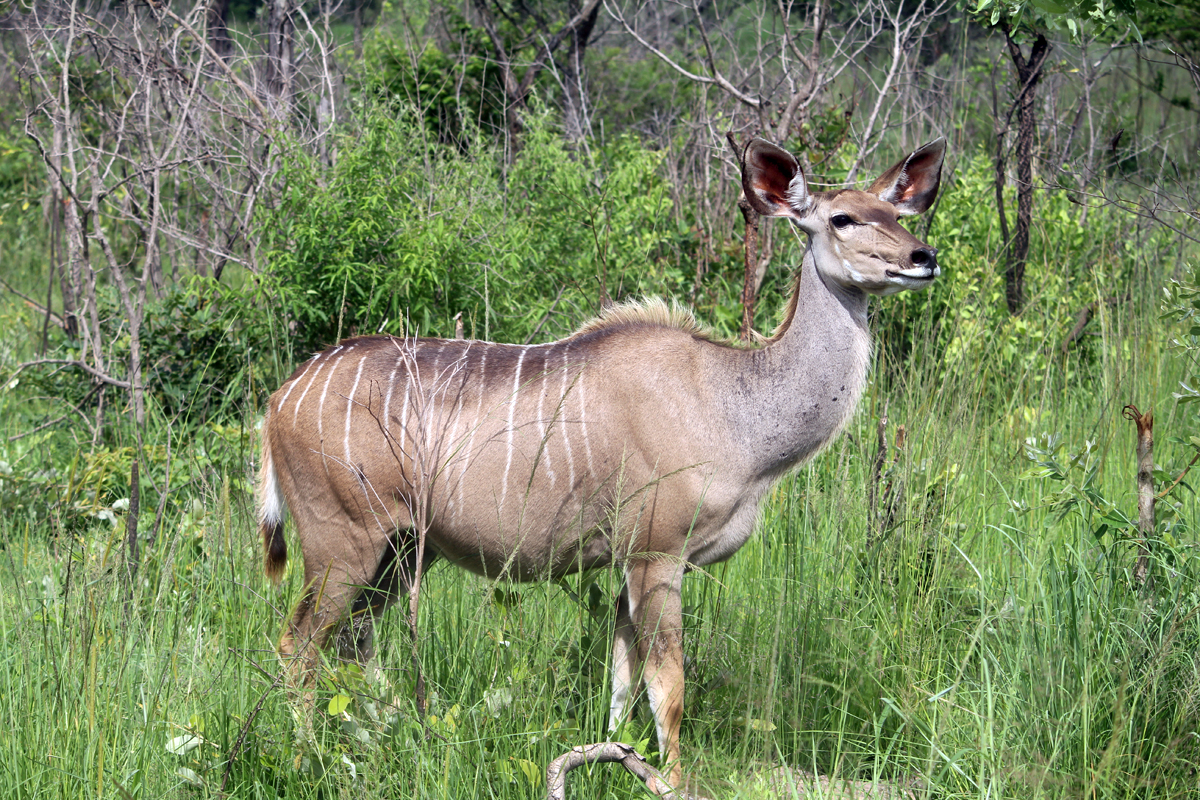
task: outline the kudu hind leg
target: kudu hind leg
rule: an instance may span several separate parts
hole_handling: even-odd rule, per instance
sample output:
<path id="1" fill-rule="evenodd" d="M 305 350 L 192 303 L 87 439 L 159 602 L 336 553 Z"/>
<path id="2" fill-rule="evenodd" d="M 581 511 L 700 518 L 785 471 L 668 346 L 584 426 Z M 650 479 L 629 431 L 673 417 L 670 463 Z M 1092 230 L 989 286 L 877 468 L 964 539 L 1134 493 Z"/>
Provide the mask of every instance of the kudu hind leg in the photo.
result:
<path id="1" fill-rule="evenodd" d="M 339 656 L 356 657 L 358 635 L 352 631 L 359 625 L 351 613 L 365 590 L 370 588 L 389 547 L 388 539 L 372 537 L 365 531 L 354 531 L 353 522 L 331 528 L 336 531 L 336 538 L 316 535 L 310 530 L 301 530 L 300 516 L 296 515 L 298 533 L 305 559 L 305 591 L 282 637 L 279 648 L 281 655 L 291 662 L 291 670 L 300 672 L 298 682 L 310 688 L 314 683 L 320 663 L 320 651 L 335 641 Z M 369 637 L 369 626 L 360 630 Z"/>
<path id="2" fill-rule="evenodd" d="M 361 592 L 363 580 L 354 576 L 353 572 L 343 569 L 335 569 L 331 563 L 328 569 L 308 581 L 303 596 L 281 638 L 279 649 L 280 655 L 291 664 L 299 683 L 310 687 L 314 683 L 320 664 L 320 650 L 325 649 L 336 634 L 341 639 L 340 629 L 346 620 L 346 611 Z"/>
<path id="3" fill-rule="evenodd" d="M 367 664 L 375 655 L 373 639 L 377 622 L 386 610 L 407 595 L 414 581 L 417 558 L 416 545 L 409 532 L 405 531 L 394 536 L 387 546 L 370 582 L 356 598 L 343 636 L 339 637 L 339 655 L 346 660 L 354 660 L 361 664 Z M 426 551 L 422 572 L 430 565 L 436 556 L 430 548 Z"/>
<path id="4" fill-rule="evenodd" d="M 641 664 L 643 677 L 655 722 L 661 757 L 672 786 L 681 786 L 682 778 L 679 743 L 684 697 L 681 591 L 683 564 L 673 559 L 637 560 L 626 567 L 626 589 L 630 603 L 629 614 L 634 630 L 637 657 Z"/>

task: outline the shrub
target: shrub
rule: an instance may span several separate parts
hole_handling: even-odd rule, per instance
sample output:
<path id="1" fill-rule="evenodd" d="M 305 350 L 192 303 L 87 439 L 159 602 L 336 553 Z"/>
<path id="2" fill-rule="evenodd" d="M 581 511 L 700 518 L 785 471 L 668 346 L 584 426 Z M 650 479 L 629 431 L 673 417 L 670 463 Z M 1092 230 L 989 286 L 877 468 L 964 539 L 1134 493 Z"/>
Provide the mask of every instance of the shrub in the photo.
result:
<path id="1" fill-rule="evenodd" d="M 658 258 L 670 240 L 662 222 L 667 215 L 667 188 L 656 172 L 658 156 L 625 137 L 591 157 L 567 152 L 542 118 L 531 121 L 525 145 L 513 166 L 505 172 L 497 153 L 475 145 L 467 154 L 425 140 L 415 111 L 377 108 L 365 117 L 360 132 L 344 134 L 336 166 L 325 168 L 315 159 L 298 156 L 284 168 L 286 187 L 281 204 L 261 215 L 272 285 L 290 322 L 295 321 L 298 348 L 317 349 L 347 335 L 378 332 L 453 336 L 455 317 L 461 313 L 468 335 L 514 341 L 562 335 L 594 311 L 599 297 L 681 286 L 682 276 Z"/>

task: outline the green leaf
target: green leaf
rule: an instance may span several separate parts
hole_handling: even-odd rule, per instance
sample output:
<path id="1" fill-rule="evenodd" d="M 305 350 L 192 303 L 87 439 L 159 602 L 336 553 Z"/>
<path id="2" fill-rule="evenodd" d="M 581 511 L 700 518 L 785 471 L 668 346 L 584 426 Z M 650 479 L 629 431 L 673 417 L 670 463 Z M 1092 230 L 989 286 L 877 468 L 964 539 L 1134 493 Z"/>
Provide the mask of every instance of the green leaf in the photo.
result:
<path id="1" fill-rule="evenodd" d="M 338 693 L 331 698 L 328 705 L 328 713 L 332 716 L 337 716 L 344 712 L 349 706 L 351 701 L 351 697 L 343 693 Z"/>
<path id="2" fill-rule="evenodd" d="M 536 787 L 540 786 L 544 777 L 542 769 L 538 764 L 526 759 L 515 758 L 514 761 L 521 772 L 530 783 L 532 785 Z"/>

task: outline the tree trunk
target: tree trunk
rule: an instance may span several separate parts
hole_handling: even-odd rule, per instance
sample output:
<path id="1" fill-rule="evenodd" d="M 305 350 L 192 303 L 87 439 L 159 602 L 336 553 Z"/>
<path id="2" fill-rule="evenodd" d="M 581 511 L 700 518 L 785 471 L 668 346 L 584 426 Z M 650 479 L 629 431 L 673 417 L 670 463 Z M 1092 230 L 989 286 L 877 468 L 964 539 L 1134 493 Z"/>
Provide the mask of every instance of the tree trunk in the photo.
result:
<path id="1" fill-rule="evenodd" d="M 232 51 L 232 42 L 229 35 L 227 23 L 230 5 L 230 0 L 208 0 L 207 11 L 207 36 L 212 50 L 224 60 L 228 61 Z"/>
<path id="2" fill-rule="evenodd" d="M 265 68 L 265 78 L 268 106 L 273 116 L 280 121 L 288 119 L 291 115 L 294 67 L 294 0 L 267 0 L 267 56 Z"/>
<path id="3" fill-rule="evenodd" d="M 1006 301 L 1010 314 L 1019 314 L 1025 303 L 1025 269 L 1029 246 L 1029 232 L 1031 223 L 1034 191 L 1032 171 L 1033 147 L 1036 130 L 1036 87 L 1043 72 L 1044 63 L 1050 49 L 1050 43 L 1042 33 L 1038 34 L 1026 59 L 1019 46 L 1012 38 L 1006 27 L 1005 34 L 1012 60 L 1017 72 L 1020 89 L 1016 101 L 1018 120 L 1016 151 L 1017 213 L 1013 237 L 1008 252 L 1006 271 Z"/>
<path id="4" fill-rule="evenodd" d="M 586 107 L 586 97 L 583 90 L 583 69 L 584 57 L 590 36 L 598 17 L 600 7 L 597 3 L 572 32 L 570 46 L 566 62 L 562 69 L 564 88 L 563 112 L 564 116 L 564 133 L 567 143 L 573 145 L 582 141 L 590 130 L 590 123 Z"/>
<path id="5" fill-rule="evenodd" d="M 1137 482 L 1138 488 L 1138 527 L 1140 539 L 1138 546 L 1138 553 L 1133 572 L 1134 584 L 1142 588 L 1146 585 L 1150 570 L 1150 553 L 1149 544 L 1154 532 L 1155 524 L 1155 500 L 1153 470 L 1153 415 L 1151 409 L 1142 414 L 1134 405 L 1127 405 L 1122 412 L 1125 418 L 1135 422 L 1137 433 L 1137 441 L 1136 450 L 1138 462 Z"/>
<path id="6" fill-rule="evenodd" d="M 994 163 L 994 186 L 998 217 L 1000 228 L 1002 247 L 1007 248 L 1010 243 L 1010 236 L 1004 194 L 1004 190 L 1007 174 L 1006 151 L 1005 140 L 1007 132 L 1007 120 L 1002 120 L 999 111 L 999 102 L 994 69 L 992 73 L 991 87 L 993 114 L 995 121 L 995 128 L 994 132 L 996 149 Z"/>

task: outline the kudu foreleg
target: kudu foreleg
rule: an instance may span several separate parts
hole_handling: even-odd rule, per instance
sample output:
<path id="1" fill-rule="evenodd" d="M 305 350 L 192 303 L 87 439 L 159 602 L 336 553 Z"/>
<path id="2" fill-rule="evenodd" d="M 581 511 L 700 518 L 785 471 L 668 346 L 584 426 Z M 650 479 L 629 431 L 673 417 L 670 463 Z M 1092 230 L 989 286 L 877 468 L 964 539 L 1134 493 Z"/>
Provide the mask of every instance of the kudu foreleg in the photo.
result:
<path id="1" fill-rule="evenodd" d="M 614 732 L 629 719 L 633 707 L 634 691 L 634 682 L 638 680 L 641 664 L 637 654 L 635 629 L 631 618 L 627 587 L 622 586 L 616 603 L 615 624 L 612 658 L 612 694 L 610 706 L 609 731 Z"/>
<path id="2" fill-rule="evenodd" d="M 633 627 L 636 652 L 655 721 L 660 751 L 664 767 L 673 786 L 682 786 L 682 776 L 679 743 L 684 697 L 681 588 L 684 566 L 679 560 L 670 558 L 643 558 L 631 561 L 626 568 L 626 590 L 629 601 L 629 616 Z"/>

